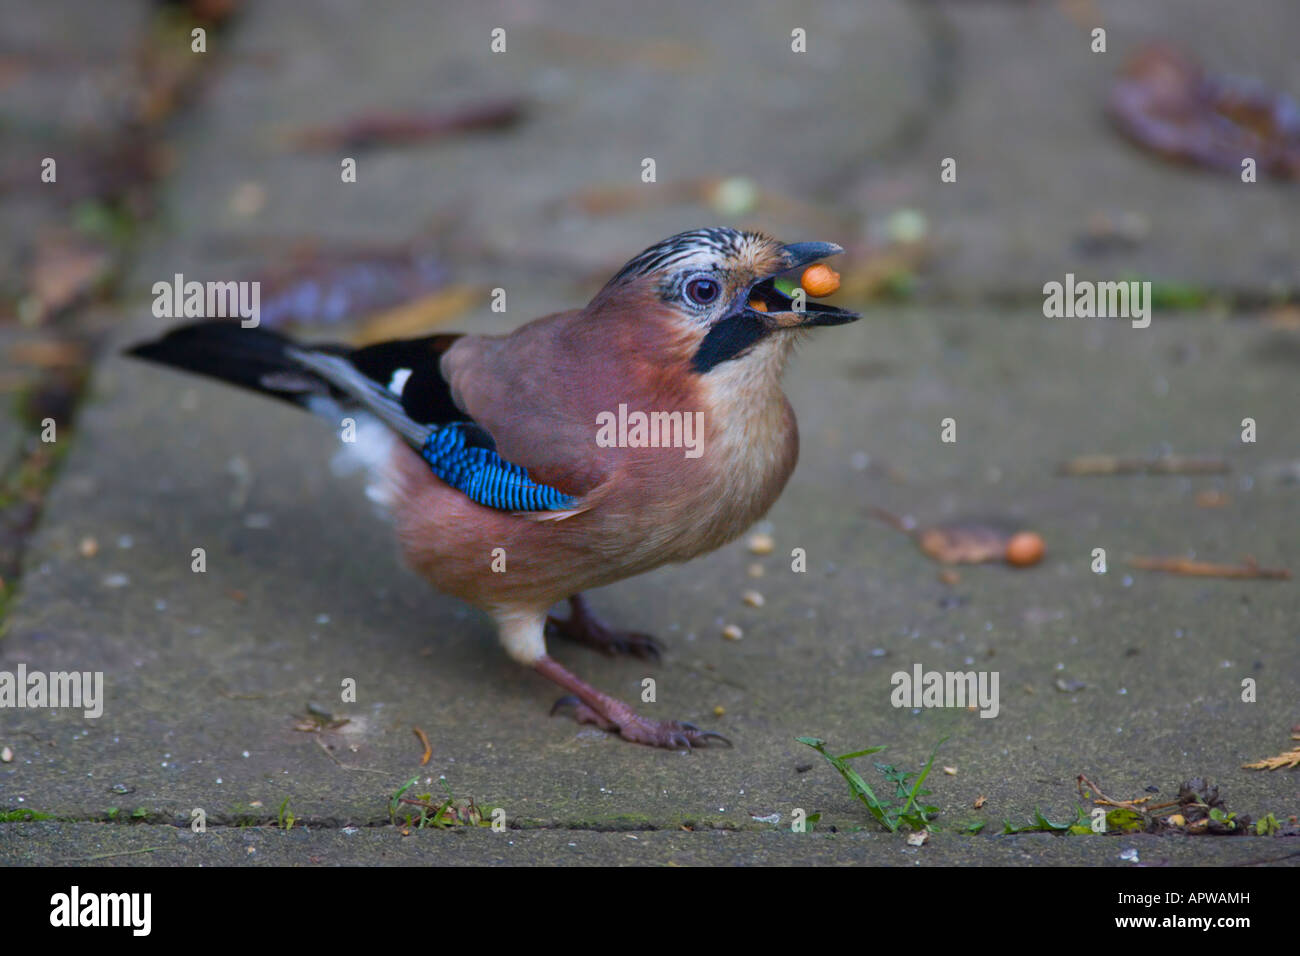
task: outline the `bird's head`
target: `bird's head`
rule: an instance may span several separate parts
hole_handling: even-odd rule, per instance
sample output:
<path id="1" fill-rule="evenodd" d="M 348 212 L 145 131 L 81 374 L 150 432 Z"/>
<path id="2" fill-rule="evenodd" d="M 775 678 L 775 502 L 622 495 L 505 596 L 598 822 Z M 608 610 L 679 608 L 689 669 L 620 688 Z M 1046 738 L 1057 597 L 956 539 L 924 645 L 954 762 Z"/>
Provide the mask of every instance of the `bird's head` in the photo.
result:
<path id="1" fill-rule="evenodd" d="M 777 278 L 844 251 L 838 244 L 819 242 L 783 244 L 761 233 L 724 228 L 711 228 L 680 233 L 654 245 L 629 261 L 592 302 L 593 307 L 645 306 L 647 298 L 662 307 L 655 312 L 667 318 L 678 338 L 689 351 L 691 371 L 705 376 L 728 363 L 787 354 L 795 330 L 853 322 L 859 314 L 808 300 L 798 311 L 793 300 L 776 286 Z"/>

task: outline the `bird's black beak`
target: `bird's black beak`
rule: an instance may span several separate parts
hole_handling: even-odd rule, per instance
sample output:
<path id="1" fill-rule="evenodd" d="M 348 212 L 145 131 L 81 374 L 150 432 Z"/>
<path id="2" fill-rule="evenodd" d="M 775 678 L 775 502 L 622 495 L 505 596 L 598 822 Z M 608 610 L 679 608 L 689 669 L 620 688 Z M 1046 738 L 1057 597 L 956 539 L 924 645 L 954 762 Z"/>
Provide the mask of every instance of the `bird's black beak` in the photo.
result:
<path id="1" fill-rule="evenodd" d="M 843 253 L 844 249 L 837 244 L 822 242 L 805 242 L 785 245 L 783 249 L 783 256 L 785 260 L 783 272 L 805 267 L 819 260 Z"/>
<path id="2" fill-rule="evenodd" d="M 785 245 L 782 250 L 782 259 L 778 271 L 756 283 L 749 291 L 744 311 L 772 330 L 840 325 L 855 321 L 861 316 L 857 313 L 813 301 L 806 297 L 802 309 L 795 308 L 795 300 L 777 288 L 776 280 L 784 275 L 801 270 L 817 261 L 844 252 L 843 248 L 833 243 L 819 242 L 805 242 Z M 792 277 L 797 284 L 800 276 L 796 275 Z"/>

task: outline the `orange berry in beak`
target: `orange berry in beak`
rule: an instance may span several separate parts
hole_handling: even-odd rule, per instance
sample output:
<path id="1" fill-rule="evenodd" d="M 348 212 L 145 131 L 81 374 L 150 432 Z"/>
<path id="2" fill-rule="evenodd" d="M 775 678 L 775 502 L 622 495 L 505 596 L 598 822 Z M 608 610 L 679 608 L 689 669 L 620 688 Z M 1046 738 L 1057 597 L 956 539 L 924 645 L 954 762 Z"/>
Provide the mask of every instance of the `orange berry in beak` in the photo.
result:
<path id="1" fill-rule="evenodd" d="M 830 295 L 837 291 L 840 285 L 840 275 L 825 264 L 818 263 L 808 267 L 803 273 L 801 279 L 801 285 L 808 295 L 815 297 L 822 297 Z"/>

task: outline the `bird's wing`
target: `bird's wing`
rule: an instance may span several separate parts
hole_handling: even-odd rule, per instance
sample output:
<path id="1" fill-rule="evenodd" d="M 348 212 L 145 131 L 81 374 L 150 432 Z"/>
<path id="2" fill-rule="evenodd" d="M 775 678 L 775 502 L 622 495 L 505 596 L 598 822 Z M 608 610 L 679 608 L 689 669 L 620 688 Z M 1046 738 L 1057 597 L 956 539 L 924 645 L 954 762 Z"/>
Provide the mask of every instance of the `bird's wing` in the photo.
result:
<path id="1" fill-rule="evenodd" d="M 390 341 L 358 349 L 335 347 L 290 347 L 287 354 L 299 365 L 330 384 L 332 388 L 380 418 L 420 454 L 435 475 L 480 504 L 501 510 L 542 513 L 558 517 L 576 513 L 573 494 L 531 478 L 527 466 L 499 455 L 494 435 L 453 400 L 450 384 L 443 375 L 439 360 L 462 336 L 440 335 L 417 339 Z"/>
<path id="2" fill-rule="evenodd" d="M 663 334 L 650 317 L 619 323 L 593 321 L 587 311 L 574 311 L 543 317 L 501 337 L 463 336 L 441 358 L 440 365 L 455 405 L 491 434 L 502 457 L 522 465 L 535 480 L 566 491 L 587 508 L 597 503 L 629 468 L 638 467 L 626 450 L 597 443 L 599 415 L 617 412 L 620 405 L 644 409 L 669 409 L 683 405 L 681 377 L 673 376 L 654 357 L 664 350 Z"/>
<path id="3" fill-rule="evenodd" d="M 443 354 L 461 338 L 461 334 L 442 334 L 413 339 L 387 341 L 359 348 L 327 347 L 320 350 L 340 355 L 368 379 L 396 398 L 405 416 L 418 424 L 439 426 L 457 422 L 471 422 L 471 418 L 452 401 L 448 384 L 441 374 L 439 362 Z"/>

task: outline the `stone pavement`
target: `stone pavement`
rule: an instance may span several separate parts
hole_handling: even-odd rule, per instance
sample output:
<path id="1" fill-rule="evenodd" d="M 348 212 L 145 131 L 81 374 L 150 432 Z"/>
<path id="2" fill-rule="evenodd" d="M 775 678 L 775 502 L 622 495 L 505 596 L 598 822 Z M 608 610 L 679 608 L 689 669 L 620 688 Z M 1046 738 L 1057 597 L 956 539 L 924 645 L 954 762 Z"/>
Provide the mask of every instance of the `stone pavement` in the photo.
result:
<path id="1" fill-rule="evenodd" d="M 33 811 L 56 819 L 0 824 L 0 863 L 675 863 L 1120 864 L 1130 848 L 1145 862 L 1224 865 L 1286 856 L 1296 840 L 998 835 L 1003 821 L 1073 817 L 1079 772 L 1115 795 L 1173 799 L 1187 777 L 1214 779 L 1233 811 L 1284 820 L 1300 810 L 1298 776 L 1240 769 L 1286 748 L 1300 693 L 1296 582 L 1176 577 L 1127 568 L 1128 555 L 1159 554 L 1300 569 L 1300 340 L 1294 327 L 1233 306 L 1234 294 L 1295 291 L 1296 187 L 1241 182 L 1159 164 L 1114 135 L 1099 112 L 1110 79 L 1128 51 L 1161 36 L 1224 68 L 1300 93 L 1295 63 L 1277 39 L 1294 33 L 1295 9 L 1281 2 L 1229 17 L 1214 4 L 1098 4 L 1112 52 L 1087 53 L 1087 31 L 1051 3 L 812 4 L 792 22 L 781 4 L 747 5 L 741 25 L 683 1 L 599 14 L 597 5 L 437 10 L 395 3 L 362 13 L 343 3 L 304 21 L 293 4 L 252 3 L 223 35 L 212 82 L 169 131 L 176 164 L 113 310 L 71 445 L 31 538 L 0 646 L 0 670 L 103 670 L 108 701 L 99 720 L 60 710 L 0 712 L 0 811 Z M 458 285 L 508 288 L 509 313 L 492 315 L 486 297 L 445 327 L 490 332 L 586 300 L 611 269 L 655 239 L 706 223 L 729 222 L 853 245 L 897 208 L 925 213 L 937 251 L 912 303 L 864 303 L 864 321 L 811 338 L 786 377 L 803 435 L 800 466 L 768 521 L 777 551 L 757 559 L 743 545 L 606 589 L 593 600 L 609 619 L 660 635 L 670 651 L 656 667 L 560 645 L 555 654 L 601 688 L 635 700 L 647 675 L 659 686 L 646 711 L 724 731 L 736 746 L 686 753 L 644 750 L 547 712 L 555 689 L 505 659 L 486 620 L 404 572 L 357 479 L 333 476 L 328 426 L 245 393 L 124 360 L 117 352 L 168 324 L 149 315 L 149 286 L 174 274 L 223 279 L 271 264 L 294 239 L 388 243 L 433 233 Z M 286 150 L 284 131 L 375 109 L 430 107 L 524 94 L 531 106 L 518 128 L 360 154 L 357 184 L 339 184 L 337 155 Z M 885 743 L 883 759 L 914 770 L 945 736 L 930 780 L 940 829 L 924 849 L 877 831 L 841 779 L 795 736 L 822 736 L 839 753 Z M 905 538 L 869 515 L 874 506 L 932 523 L 968 516 L 999 518 L 1041 532 L 1049 555 L 1037 568 L 965 567 L 953 585 Z M 1223 305 L 1157 313 L 1145 331 L 1121 321 L 1043 318 L 1040 287 L 1070 271 L 1099 278 L 1150 277 L 1225 296 Z M 572 201 L 585 188 L 637 184 L 644 156 L 656 157 L 661 184 L 728 175 L 751 178 L 763 198 L 737 220 L 692 197 L 595 214 Z M 924 668 L 1000 672 L 1000 714 L 891 708 L 890 674 Z M 438 796 L 442 776 L 457 799 L 506 810 L 507 833 L 392 828 L 388 800 L 406 781 Z M 1224 458 L 1227 475 L 1065 478 L 1059 462 L 1092 451 L 1140 457 L 1172 452 Z M 1083 255 L 1077 237 L 1094 211 L 1140 213 L 1150 236 L 1122 254 Z M 822 815 L 814 833 L 787 832 L 795 808 Z M 787 54 L 791 26 L 810 31 L 806 60 Z M 311 708 L 349 721 L 309 733 Z M 958 157 L 958 184 L 938 183 L 938 162 Z M 508 53 L 486 52 L 492 27 L 507 29 Z M 434 755 L 425 767 L 413 726 L 427 732 Z M 1240 442 L 1242 418 L 1258 421 L 1258 443 Z M 808 552 L 807 574 L 788 570 L 794 547 Z M 1240 702 L 1242 679 L 1258 681 L 1258 702 Z M 343 679 L 356 679 L 357 703 L 338 701 Z M 1107 575 L 1089 570 L 1097 547 L 1110 555 Z M 939 441 L 940 420 L 952 416 L 957 443 Z M 206 813 L 207 834 L 187 830 L 195 807 Z M 1204 491 L 1223 492 L 1223 507 L 1197 507 Z M 191 572 L 192 549 L 205 549 L 207 572 Z M 738 643 L 719 636 L 726 622 L 745 629 Z M 760 609 L 740 601 L 751 587 L 766 596 Z"/>

